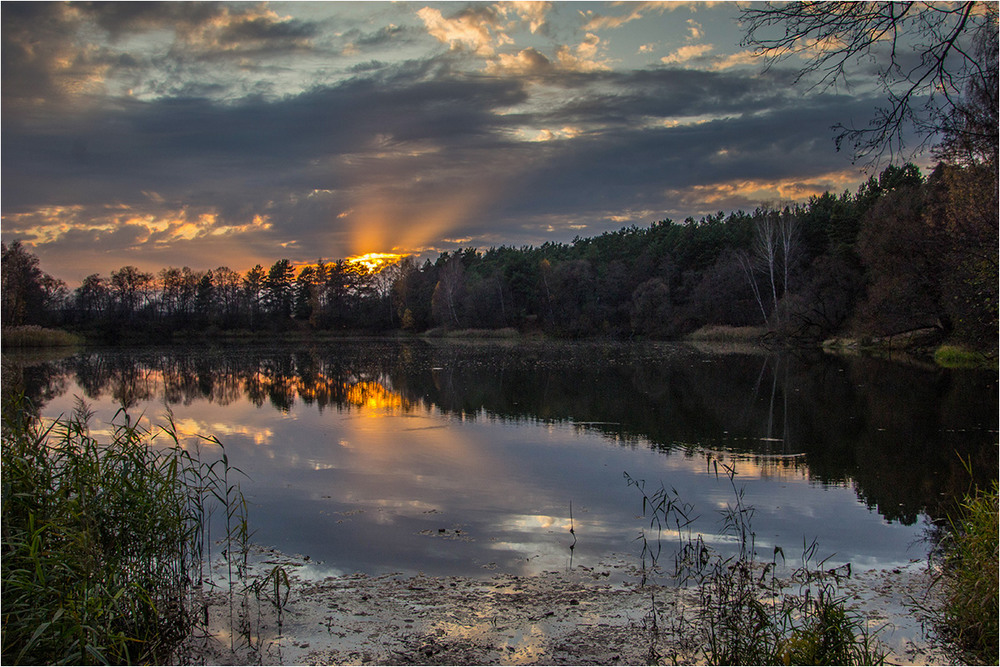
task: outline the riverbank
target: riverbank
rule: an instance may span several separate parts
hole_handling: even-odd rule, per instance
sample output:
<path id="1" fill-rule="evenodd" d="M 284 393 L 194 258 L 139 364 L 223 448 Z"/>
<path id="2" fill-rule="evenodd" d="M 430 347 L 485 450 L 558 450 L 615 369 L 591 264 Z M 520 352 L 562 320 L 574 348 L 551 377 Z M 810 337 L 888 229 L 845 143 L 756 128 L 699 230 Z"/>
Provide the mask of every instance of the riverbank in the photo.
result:
<path id="1" fill-rule="evenodd" d="M 229 649 L 229 604 L 224 595 L 213 597 L 210 613 L 212 635 L 193 638 L 183 647 L 190 662 L 213 664 L 363 664 L 614 664 L 697 663 L 701 641 L 691 633 L 695 592 L 662 586 L 639 586 L 640 574 L 632 557 L 608 557 L 593 568 L 582 567 L 530 576 L 500 574 L 487 578 L 385 575 L 376 577 L 359 574 L 326 577 L 322 564 L 262 549 L 252 573 L 261 576 L 277 565 L 290 575 L 290 596 L 280 615 L 269 601 L 254 601 L 247 613 L 254 651 L 236 639 L 236 650 Z M 937 589 L 930 587 L 934 574 L 922 560 L 905 567 L 861 572 L 844 581 L 841 590 L 851 607 L 866 615 L 889 651 L 885 664 L 954 664 L 948 652 L 933 634 L 924 610 L 938 605 Z"/>
<path id="2" fill-rule="evenodd" d="M 53 347 L 66 348 L 82 345 L 84 341 L 83 337 L 58 329 L 46 328 L 34 325 L 13 327 L 4 327 L 0 333 L 0 338 L 5 349 L 9 347 L 21 349 L 30 348 L 49 348 Z"/>

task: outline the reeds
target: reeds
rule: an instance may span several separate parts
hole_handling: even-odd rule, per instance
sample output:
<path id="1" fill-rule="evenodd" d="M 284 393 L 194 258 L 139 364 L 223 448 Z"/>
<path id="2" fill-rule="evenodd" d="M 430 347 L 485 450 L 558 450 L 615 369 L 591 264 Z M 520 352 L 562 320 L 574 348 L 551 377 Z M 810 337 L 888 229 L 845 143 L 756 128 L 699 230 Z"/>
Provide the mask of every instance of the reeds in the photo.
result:
<path id="1" fill-rule="evenodd" d="M 945 633 L 957 643 L 962 650 L 968 653 L 967 658 L 987 664 L 996 664 L 1000 650 L 998 643 L 1000 624 L 998 620 L 998 572 L 1000 565 L 998 558 L 998 534 L 1000 527 L 998 520 L 998 482 L 993 479 L 991 489 L 969 495 L 962 504 L 960 513 L 943 545 L 945 557 L 942 579 L 945 592 L 945 603 L 942 616 Z"/>
<path id="2" fill-rule="evenodd" d="M 27 325 L 16 327 L 4 327 L 2 331 L 2 343 L 4 347 L 24 348 L 43 347 L 64 347 L 78 345 L 83 341 L 80 337 L 65 331 L 57 329 L 44 328 L 36 325 Z"/>
<path id="3" fill-rule="evenodd" d="M 641 490 L 644 516 L 648 516 L 657 536 L 652 542 L 643 534 L 643 584 L 648 574 L 659 572 L 660 536 L 665 529 L 678 536 L 672 576 L 679 586 L 694 585 L 697 603 L 692 618 L 675 617 L 676 632 L 694 633 L 684 641 L 691 646 L 691 661 L 716 665 L 823 664 L 856 665 L 882 664 L 886 653 L 865 618 L 847 607 L 846 598 L 838 592 L 840 582 L 851 573 L 850 564 L 830 569 L 823 560 L 814 564 L 817 543 L 803 545 L 802 565 L 794 568 L 786 577 L 779 577 L 779 568 L 784 566 L 784 549 L 779 546 L 772 547 L 768 558 L 760 558 L 752 525 L 755 508 L 744 500 L 744 489 L 735 485 L 736 470 L 730 466 L 714 464 L 730 479 L 734 500 L 722 513 L 723 533 L 736 545 L 735 554 L 725 556 L 707 545 L 701 534 L 694 533 L 694 507 L 680 499 L 676 491 L 662 486 L 653 493 L 646 493 L 644 482 L 626 475 L 627 482 Z"/>
<path id="4" fill-rule="evenodd" d="M 233 471 L 226 460 L 206 464 L 180 446 L 172 420 L 155 434 L 135 423 L 123 409 L 115 416 L 109 443 L 99 443 L 87 426 L 91 416 L 82 401 L 73 415 L 44 429 L 19 400 L 4 404 L 2 443 L 2 663 L 11 664 L 167 663 L 181 640 L 188 635 L 199 615 L 199 591 L 205 578 L 207 527 L 215 501 L 227 503 L 227 530 L 246 535 L 245 505 L 237 487 L 228 480 Z"/>
<path id="5" fill-rule="evenodd" d="M 759 342 L 768 332 L 767 327 L 755 327 L 751 326 L 737 327 L 722 325 L 707 325 L 686 335 L 684 339 L 689 341 L 734 342 Z"/>

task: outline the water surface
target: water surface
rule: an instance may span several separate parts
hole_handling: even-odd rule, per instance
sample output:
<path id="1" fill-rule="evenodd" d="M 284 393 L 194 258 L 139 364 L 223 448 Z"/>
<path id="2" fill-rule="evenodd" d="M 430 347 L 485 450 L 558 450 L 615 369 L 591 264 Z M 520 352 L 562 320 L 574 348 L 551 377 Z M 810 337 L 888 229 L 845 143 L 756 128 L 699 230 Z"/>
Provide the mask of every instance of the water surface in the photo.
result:
<path id="1" fill-rule="evenodd" d="M 248 500 L 255 542 L 309 557 L 323 573 L 527 574 L 576 566 L 593 567 L 609 553 L 639 554 L 641 532 L 652 538 L 639 493 L 623 476 L 645 480 L 647 491 L 665 486 L 694 507 L 708 541 L 725 550 L 728 542 L 720 533 L 719 511 L 734 501 L 733 486 L 718 464 L 733 466 L 747 502 L 754 506 L 757 544 L 769 554 L 776 543 L 788 553 L 816 538 L 821 555 L 862 568 L 895 566 L 926 555 L 928 527 L 970 484 L 962 460 L 987 477 L 997 471 L 997 374 L 947 370 L 868 359 L 754 351 L 730 352 L 668 344 L 475 343 L 363 340 L 299 347 L 190 347 L 170 349 L 92 350 L 54 361 L 33 361 L 4 354 L 4 390 L 21 389 L 34 398 L 46 418 L 72 413 L 77 396 L 94 408 L 93 430 L 101 431 L 121 406 L 155 425 L 169 409 L 188 448 L 200 447 L 205 458 L 219 454 L 197 434 L 218 436 L 231 462 L 247 474 L 241 486 Z"/>

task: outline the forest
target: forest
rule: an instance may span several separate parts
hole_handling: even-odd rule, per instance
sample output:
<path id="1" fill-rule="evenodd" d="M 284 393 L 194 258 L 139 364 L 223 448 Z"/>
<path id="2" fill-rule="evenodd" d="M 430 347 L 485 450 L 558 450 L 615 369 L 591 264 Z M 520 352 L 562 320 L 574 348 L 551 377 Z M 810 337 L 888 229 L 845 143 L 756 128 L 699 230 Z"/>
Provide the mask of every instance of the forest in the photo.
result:
<path id="1" fill-rule="evenodd" d="M 41 269 L 38 258 L 17 241 L 3 247 L 3 319 L 5 326 L 34 325 L 63 328 L 99 341 L 169 340 L 177 333 L 321 331 L 370 334 L 475 329 L 512 329 L 563 338 L 674 339 L 706 326 L 763 327 L 784 339 L 807 342 L 839 335 L 878 337 L 934 327 L 943 339 L 982 350 L 994 349 L 997 342 L 997 172 L 989 162 L 941 163 L 926 177 L 913 163 L 888 167 L 854 191 L 813 197 L 805 203 L 718 214 L 676 222 L 670 220 L 537 247 L 500 247 L 444 252 L 419 264 L 411 256 L 375 267 L 345 259 L 295 266 L 288 258 L 240 272 L 224 266 L 209 270 L 168 267 L 153 274 L 127 265 L 108 275 L 90 274 L 74 291 Z"/>

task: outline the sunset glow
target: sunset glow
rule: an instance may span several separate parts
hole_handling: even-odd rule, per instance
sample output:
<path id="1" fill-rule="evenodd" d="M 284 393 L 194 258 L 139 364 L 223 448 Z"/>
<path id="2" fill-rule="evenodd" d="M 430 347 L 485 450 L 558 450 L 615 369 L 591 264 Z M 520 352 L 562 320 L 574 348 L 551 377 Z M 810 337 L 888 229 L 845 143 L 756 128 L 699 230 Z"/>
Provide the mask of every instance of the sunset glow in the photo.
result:
<path id="1" fill-rule="evenodd" d="M 558 3 L 293 3 L 245 5 L 197 3 L 84 4 L 5 3 L 3 241 L 21 241 L 51 274 L 74 286 L 93 273 L 105 276 L 128 264 L 153 273 L 170 266 L 206 271 L 222 266 L 241 271 L 287 258 L 294 266 L 342 258 L 371 272 L 408 255 L 428 259 L 463 248 L 539 246 L 617 230 L 621 219 L 638 226 L 758 207 L 762 199 L 804 200 L 826 188 L 853 189 L 868 177 L 846 152 L 836 152 L 830 128 L 884 104 L 879 92 L 861 79 L 848 95 L 796 86 L 783 68 L 769 69 L 743 46 L 738 3 L 586 3 L 578 8 Z"/>
<path id="2" fill-rule="evenodd" d="M 366 254 L 345 258 L 346 263 L 358 268 L 362 268 L 369 273 L 376 273 L 389 265 L 397 262 L 404 258 L 406 255 L 391 253 L 368 253 Z"/>

